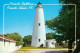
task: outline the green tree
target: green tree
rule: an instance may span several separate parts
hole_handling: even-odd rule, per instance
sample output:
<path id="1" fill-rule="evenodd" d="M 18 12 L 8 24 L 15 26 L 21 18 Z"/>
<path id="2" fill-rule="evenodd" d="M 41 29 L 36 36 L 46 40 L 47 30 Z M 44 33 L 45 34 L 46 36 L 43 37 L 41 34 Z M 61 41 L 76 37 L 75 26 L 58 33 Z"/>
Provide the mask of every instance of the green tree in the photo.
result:
<path id="1" fill-rule="evenodd" d="M 14 33 L 8 33 L 4 35 L 6 36 L 13 39 L 17 41 L 16 44 L 18 46 L 23 44 L 23 39 L 21 35 L 18 35 L 20 34 L 16 32 Z"/>
<path id="2" fill-rule="evenodd" d="M 53 36 L 56 34 L 54 33 L 47 33 L 46 35 L 46 39 L 53 39 Z"/>
<path id="3" fill-rule="evenodd" d="M 59 12 L 59 16 L 53 19 L 46 21 L 47 26 L 51 29 L 56 31 L 56 32 L 61 34 L 61 36 L 63 36 L 66 41 L 68 39 L 69 40 L 68 47 L 70 49 L 72 49 L 72 44 L 75 40 L 74 41 L 75 37 L 75 6 L 74 5 L 68 6 L 70 5 L 63 5 L 61 11 Z M 80 15 L 80 0 L 58 0 L 61 2 L 59 3 L 66 4 L 76 4 L 77 9 L 76 7 L 77 11 L 77 16 L 76 20 L 77 18 L 76 22 L 77 20 L 76 25 L 77 25 L 76 30 L 77 28 L 76 34 L 77 34 L 76 38 L 78 41 L 77 42 L 77 46 L 74 52 L 74 53 L 78 53 L 80 50 L 78 49 L 80 49 L 79 45 L 80 47 L 80 17 L 79 19 Z M 72 53 L 72 50 L 69 50 L 69 53 Z"/>
<path id="4" fill-rule="evenodd" d="M 63 7 L 62 5 L 62 8 L 60 12 L 59 11 L 59 16 L 53 19 L 49 20 L 46 21 L 46 23 L 47 27 L 53 30 L 55 30 L 59 35 L 60 33 L 60 37 L 58 38 L 63 38 L 65 40 L 69 40 L 68 47 L 70 49 L 72 49 L 72 43 L 74 42 L 75 38 L 75 10 L 74 6 L 68 6 L 64 5 Z M 73 51 L 71 50 L 69 50 L 70 53 Z"/>
<path id="5" fill-rule="evenodd" d="M 59 0 L 60 1 L 60 3 L 64 3 L 64 4 L 75 4 L 76 5 L 76 15 L 78 16 L 76 17 L 76 26 L 77 26 L 76 29 L 78 29 L 76 30 L 76 39 L 79 40 L 77 41 L 77 46 L 75 50 L 74 53 L 79 53 L 80 52 L 79 48 L 80 49 L 80 0 Z M 68 7 L 70 9 L 70 7 Z M 71 15 L 72 17 L 73 15 Z M 74 9 L 74 6 L 73 9 Z M 73 14 L 73 13 L 72 13 Z"/>
<path id="6" fill-rule="evenodd" d="M 24 45 L 22 46 L 31 46 L 31 42 L 32 36 L 30 35 L 26 35 L 28 36 L 24 36 L 23 41 L 24 41 Z"/>

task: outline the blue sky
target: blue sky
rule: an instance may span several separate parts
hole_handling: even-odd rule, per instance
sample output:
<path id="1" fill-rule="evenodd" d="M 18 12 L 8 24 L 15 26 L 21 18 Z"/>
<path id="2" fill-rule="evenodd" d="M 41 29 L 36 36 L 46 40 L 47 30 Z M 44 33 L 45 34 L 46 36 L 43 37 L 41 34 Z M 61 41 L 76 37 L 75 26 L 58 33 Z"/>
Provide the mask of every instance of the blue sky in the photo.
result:
<path id="1" fill-rule="evenodd" d="M 9 9 L 7 8 L 8 6 L 5 6 L 4 17 L 4 32 L 5 34 L 8 33 L 18 32 L 21 36 L 22 34 L 22 38 L 23 37 L 27 35 L 32 35 L 33 27 L 34 20 L 35 10 L 36 5 L 31 5 L 34 7 L 31 9 L 23 9 L 25 10 L 21 9 Z M 16 3 L 21 2 L 19 3 L 26 2 L 36 4 L 40 1 L 42 4 L 59 4 L 59 1 L 57 0 L 45 0 L 47 1 L 43 0 L 5 0 L 7 1 L 3 0 L 0 0 L 0 34 L 3 34 L 3 5 L 6 4 L 10 4 L 10 2 Z M 44 11 L 44 18 L 46 20 L 44 21 L 49 20 L 56 17 L 56 15 L 57 17 L 61 8 L 61 6 L 56 5 L 58 6 L 54 5 L 43 5 Z M 54 32 L 46 27 L 46 33 L 50 32 Z M 20 7 L 16 5 L 15 6 L 11 6 L 9 7 L 14 7 L 17 6 L 15 7 Z M 27 7 L 29 7 L 28 5 Z"/>

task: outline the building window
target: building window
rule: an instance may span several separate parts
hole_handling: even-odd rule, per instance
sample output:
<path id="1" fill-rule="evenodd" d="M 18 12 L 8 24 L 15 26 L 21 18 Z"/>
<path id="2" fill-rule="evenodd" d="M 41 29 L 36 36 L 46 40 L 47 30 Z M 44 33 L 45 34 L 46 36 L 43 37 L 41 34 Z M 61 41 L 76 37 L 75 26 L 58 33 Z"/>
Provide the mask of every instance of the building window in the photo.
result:
<path id="1" fill-rule="evenodd" d="M 40 38 L 39 41 L 40 43 Z"/>
<path id="2" fill-rule="evenodd" d="M 39 25 L 40 27 L 40 22 Z"/>

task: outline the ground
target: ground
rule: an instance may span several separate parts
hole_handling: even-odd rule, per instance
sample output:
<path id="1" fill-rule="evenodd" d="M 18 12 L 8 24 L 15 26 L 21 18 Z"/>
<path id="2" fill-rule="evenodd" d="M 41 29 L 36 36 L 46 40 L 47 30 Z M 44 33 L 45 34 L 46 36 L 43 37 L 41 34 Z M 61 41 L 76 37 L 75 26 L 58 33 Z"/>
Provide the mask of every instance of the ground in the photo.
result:
<path id="1" fill-rule="evenodd" d="M 14 52 L 12 53 L 67 53 L 68 49 L 66 48 L 53 48 L 49 49 L 47 48 L 43 48 L 31 47 L 22 47 L 21 49 Z"/>

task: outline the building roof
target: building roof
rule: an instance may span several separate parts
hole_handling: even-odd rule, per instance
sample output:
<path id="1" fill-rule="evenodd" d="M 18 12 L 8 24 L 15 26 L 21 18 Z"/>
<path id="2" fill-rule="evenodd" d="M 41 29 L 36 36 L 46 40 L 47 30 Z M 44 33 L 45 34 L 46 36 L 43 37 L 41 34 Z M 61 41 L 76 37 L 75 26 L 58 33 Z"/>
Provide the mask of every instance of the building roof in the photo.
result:
<path id="1" fill-rule="evenodd" d="M 4 36 L 5 40 L 7 39 L 11 41 L 17 42 L 17 41 L 13 39 L 6 36 L 0 34 L 0 38 L 1 36 L 3 38 Z"/>

